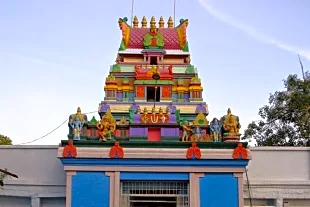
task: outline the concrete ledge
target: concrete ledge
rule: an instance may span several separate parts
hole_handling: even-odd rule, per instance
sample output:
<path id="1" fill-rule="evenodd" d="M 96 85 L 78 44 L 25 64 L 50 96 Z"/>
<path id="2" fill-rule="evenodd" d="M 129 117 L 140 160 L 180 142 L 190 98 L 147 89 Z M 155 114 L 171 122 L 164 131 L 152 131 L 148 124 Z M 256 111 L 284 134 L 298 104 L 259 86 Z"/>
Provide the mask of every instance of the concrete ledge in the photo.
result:
<path id="1" fill-rule="evenodd" d="M 279 151 L 277 152 L 284 151 L 310 151 L 310 147 L 289 147 L 273 146 L 265 146 L 263 147 L 250 147 L 250 150 L 253 151 Z"/>
<path id="2" fill-rule="evenodd" d="M 186 157 L 187 149 L 169 149 L 147 148 L 124 148 L 124 158 L 132 158 L 163 159 L 187 159 Z M 110 148 L 97 148 L 81 147 L 77 147 L 77 158 L 110 158 L 109 156 Z M 232 155 L 234 150 L 229 149 L 201 149 L 201 159 L 233 159 Z M 59 147 L 57 157 L 61 158 L 63 151 L 64 147 Z M 251 154 L 249 150 L 248 151 L 249 155 L 249 159 L 251 159 Z"/>

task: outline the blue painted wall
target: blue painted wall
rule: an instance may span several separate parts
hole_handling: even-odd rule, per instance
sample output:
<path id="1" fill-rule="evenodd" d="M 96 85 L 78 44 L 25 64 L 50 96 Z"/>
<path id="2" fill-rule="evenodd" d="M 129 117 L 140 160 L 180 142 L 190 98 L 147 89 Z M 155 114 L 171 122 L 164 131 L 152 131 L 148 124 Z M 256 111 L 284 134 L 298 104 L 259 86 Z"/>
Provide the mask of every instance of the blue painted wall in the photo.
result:
<path id="1" fill-rule="evenodd" d="M 166 180 L 173 181 L 177 180 L 179 181 L 184 180 L 188 181 L 189 179 L 189 173 L 159 173 L 153 172 L 155 173 L 143 172 L 121 172 L 120 175 L 120 180 L 140 180 L 138 181 L 145 180 Z"/>
<path id="2" fill-rule="evenodd" d="M 109 207 L 109 197 L 110 181 L 110 177 L 106 176 L 104 172 L 77 172 L 76 175 L 72 176 L 72 197 L 71 206 L 74 207 Z"/>
<path id="3" fill-rule="evenodd" d="M 200 178 L 200 207 L 238 207 L 238 178 L 234 177 L 232 173 L 206 173 L 204 177 Z"/>
<path id="4" fill-rule="evenodd" d="M 64 158 L 59 158 L 65 166 L 138 166 L 142 167 L 154 166 L 159 167 L 157 166 L 184 167 L 207 167 L 205 166 L 212 167 L 210 166 L 217 167 L 244 167 L 248 165 L 248 160 L 239 159 L 235 160 L 231 159 L 227 160 L 223 159 L 224 160 L 208 159 L 192 159 L 188 160 L 180 159 L 130 159 L 132 158 L 124 159 L 109 159 L 111 158 L 103 159 L 89 158 L 82 159 L 74 158 L 70 159 Z"/>

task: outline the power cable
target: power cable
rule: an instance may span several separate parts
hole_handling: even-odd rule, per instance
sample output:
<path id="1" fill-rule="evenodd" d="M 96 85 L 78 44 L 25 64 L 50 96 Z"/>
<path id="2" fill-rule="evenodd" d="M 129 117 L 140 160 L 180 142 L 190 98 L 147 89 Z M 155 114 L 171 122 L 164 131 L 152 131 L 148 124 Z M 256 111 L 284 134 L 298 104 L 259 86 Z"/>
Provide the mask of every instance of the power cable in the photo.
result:
<path id="1" fill-rule="evenodd" d="M 251 191 L 250 188 L 250 184 L 248 176 L 248 170 L 246 167 L 245 174 L 246 172 L 247 184 L 248 192 L 249 196 L 250 206 L 251 207 L 253 206 L 252 201 Z"/>
<path id="2" fill-rule="evenodd" d="M 68 118 L 66 119 L 58 126 L 46 134 L 40 137 L 30 141 L 18 144 L 16 145 L 22 145 L 29 144 L 42 139 L 46 137 L 54 132 L 58 129 L 68 121 Z M 84 113 L 86 116 L 86 114 L 90 114 L 98 112 L 99 111 L 91 111 L 93 112 Z"/>

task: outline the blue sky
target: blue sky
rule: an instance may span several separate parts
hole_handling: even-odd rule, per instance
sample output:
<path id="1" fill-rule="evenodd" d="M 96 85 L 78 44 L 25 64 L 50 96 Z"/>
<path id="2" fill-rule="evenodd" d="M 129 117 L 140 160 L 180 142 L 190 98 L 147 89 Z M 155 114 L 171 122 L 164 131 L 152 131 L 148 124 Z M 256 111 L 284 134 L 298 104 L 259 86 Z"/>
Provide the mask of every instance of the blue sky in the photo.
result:
<path id="1" fill-rule="evenodd" d="M 29 0 L 25 1 L 15 0 L 6 1 L 2 0 L 0 4 L 0 99 L 0 110 L 1 114 L 0 133 L 11 137 L 16 144 L 33 140 L 47 133 L 59 125 L 80 106 L 83 112 L 96 111 L 99 103 L 104 97 L 104 81 L 110 66 L 114 63 L 121 36 L 117 18 L 127 16 L 130 20 L 131 8 L 131 0 L 104 1 L 100 0 Z M 241 125 L 245 128 L 250 121 L 258 119 L 258 109 L 268 102 L 269 93 L 283 88 L 282 80 L 290 73 L 302 74 L 296 53 L 300 53 L 305 69 L 310 69 L 310 39 L 309 14 L 310 0 L 259 0 L 254 1 L 240 0 L 177 0 L 176 19 L 185 18 L 189 19 L 188 36 L 192 62 L 197 67 L 204 84 L 204 99 L 209 105 L 210 119 L 224 115 L 228 107 L 232 107 L 232 112 L 240 117 Z M 173 16 L 173 0 L 135 0 L 134 13 L 140 19 L 145 15 L 149 21 L 151 16 L 155 16 L 157 21 L 161 15 L 167 21 L 169 16 Z M 66 139 L 68 128 L 66 124 L 55 132 L 32 144 L 58 144 L 61 139 Z"/>

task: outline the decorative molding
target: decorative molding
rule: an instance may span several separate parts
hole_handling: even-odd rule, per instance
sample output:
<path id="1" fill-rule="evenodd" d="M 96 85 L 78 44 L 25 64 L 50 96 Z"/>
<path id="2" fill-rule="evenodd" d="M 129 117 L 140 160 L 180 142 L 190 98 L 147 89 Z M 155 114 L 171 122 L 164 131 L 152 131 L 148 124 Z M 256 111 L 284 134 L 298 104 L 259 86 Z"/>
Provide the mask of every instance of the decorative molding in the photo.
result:
<path id="1" fill-rule="evenodd" d="M 203 173 L 207 172 L 211 173 L 220 172 L 241 173 L 245 172 L 245 168 L 243 167 L 238 168 L 224 167 L 216 167 L 218 168 L 210 167 L 158 167 L 147 167 L 147 168 L 143 166 L 141 167 L 131 167 L 109 166 L 64 166 L 64 170 L 69 171 L 93 171 L 114 172 L 120 172 L 124 171 L 129 172 L 178 172 L 199 173 Z"/>
<path id="2" fill-rule="evenodd" d="M 72 176 L 76 175 L 76 171 L 67 171 L 66 174 L 66 207 L 71 207 L 72 195 Z"/>
<path id="3" fill-rule="evenodd" d="M 136 158 L 155 159 L 187 159 L 186 157 L 187 149 L 169 149 L 147 148 L 122 148 L 126 154 L 126 159 L 131 158 L 138 159 Z M 109 156 L 110 148 L 94 147 L 77 147 L 78 158 L 110 158 Z M 200 149 L 201 153 L 201 159 L 226 159 L 233 160 L 232 155 L 234 149 Z M 63 147 L 59 147 L 57 157 L 62 158 Z M 248 159 L 251 159 L 251 154 L 248 150 Z M 198 145 L 199 147 L 199 142 Z"/>

